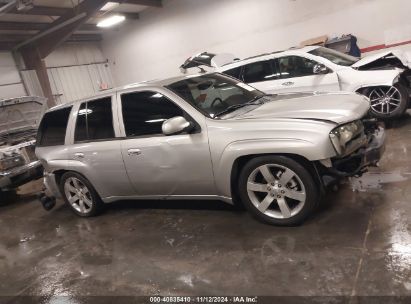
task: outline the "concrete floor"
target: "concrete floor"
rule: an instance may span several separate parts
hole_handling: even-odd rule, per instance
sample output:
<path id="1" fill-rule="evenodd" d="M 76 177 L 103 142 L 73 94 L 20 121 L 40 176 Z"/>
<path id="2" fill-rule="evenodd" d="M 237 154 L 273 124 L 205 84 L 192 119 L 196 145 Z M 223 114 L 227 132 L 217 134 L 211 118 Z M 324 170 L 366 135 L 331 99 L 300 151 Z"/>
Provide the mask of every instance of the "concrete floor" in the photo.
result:
<path id="1" fill-rule="evenodd" d="M 336 295 L 350 296 L 411 295 L 411 117 L 407 116 L 388 130 L 387 150 L 379 168 L 374 169 L 359 179 L 347 181 L 337 193 L 330 193 L 318 213 L 302 226 L 290 228 L 273 227 L 259 223 L 244 212 L 237 211 L 219 202 L 122 202 L 110 205 L 106 213 L 98 218 L 80 219 L 60 202 L 51 212 L 44 211 L 34 197 L 41 183 L 31 183 L 22 189 L 18 198 L 0 207 L 0 295 L 16 296 L 21 295 L 66 295 L 71 297 L 90 295 L 289 295 L 319 296 Z"/>

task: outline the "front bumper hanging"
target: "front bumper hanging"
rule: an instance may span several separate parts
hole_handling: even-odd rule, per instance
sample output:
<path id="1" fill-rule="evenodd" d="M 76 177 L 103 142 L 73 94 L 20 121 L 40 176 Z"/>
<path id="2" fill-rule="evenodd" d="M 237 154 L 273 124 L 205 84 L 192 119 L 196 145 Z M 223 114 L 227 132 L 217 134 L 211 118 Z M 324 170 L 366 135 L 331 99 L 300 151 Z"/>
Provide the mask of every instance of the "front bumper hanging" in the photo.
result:
<path id="1" fill-rule="evenodd" d="M 317 169 L 320 173 L 321 176 L 327 176 L 335 178 L 358 176 L 365 172 L 368 166 L 377 166 L 385 150 L 385 140 L 386 136 L 384 127 L 376 127 L 373 131 L 367 135 L 367 144 L 353 153 L 343 158 L 331 159 L 331 167 L 325 166 L 319 162 L 317 164 Z"/>
<path id="2" fill-rule="evenodd" d="M 4 172 L 0 172 L 0 189 L 4 190 L 8 190 L 16 188 L 32 180 L 38 179 L 43 176 L 43 168 L 39 160 L 37 160 L 23 166 L 18 167 Z"/>

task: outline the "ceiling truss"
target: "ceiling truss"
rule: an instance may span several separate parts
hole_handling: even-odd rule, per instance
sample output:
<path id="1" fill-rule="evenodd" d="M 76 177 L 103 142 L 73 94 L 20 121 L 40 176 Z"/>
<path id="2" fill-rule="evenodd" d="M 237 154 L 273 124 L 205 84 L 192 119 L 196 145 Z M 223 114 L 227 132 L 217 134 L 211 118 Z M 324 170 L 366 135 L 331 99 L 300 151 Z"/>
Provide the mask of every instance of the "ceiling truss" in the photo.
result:
<path id="1" fill-rule="evenodd" d="M 51 33 L 55 31 L 59 42 L 56 46 L 61 43 L 61 33 L 64 28 L 64 41 L 97 41 L 101 40 L 101 30 L 93 23 L 104 17 L 112 14 L 112 12 L 102 11 L 101 8 L 108 2 L 113 2 L 117 3 L 121 6 L 122 4 L 143 6 L 157 8 L 163 7 L 161 0 L 85 0 L 73 8 L 33 5 L 27 9 L 19 10 L 17 7 L 18 0 L 0 0 L 0 50 L 16 50 L 23 47 L 34 47 L 38 48 L 41 43 L 47 43 L 51 36 Z M 23 18 L 10 21 L 10 18 L 1 20 L 2 15 L 11 15 L 46 16 L 50 17 L 51 22 L 28 22 Z M 139 18 L 139 14 L 135 12 L 121 12 L 126 18 L 135 20 Z M 43 48 L 42 57 L 48 52 Z M 71 24 L 70 19 L 79 18 Z M 34 38 L 39 35 L 44 35 L 35 40 Z M 98 7 L 98 9 L 90 9 L 93 7 Z M 79 16 L 81 12 L 85 16 Z M 60 25 L 65 22 L 64 26 Z M 51 31 L 49 35 L 47 31 Z M 48 49 L 54 49 L 49 47 Z"/>

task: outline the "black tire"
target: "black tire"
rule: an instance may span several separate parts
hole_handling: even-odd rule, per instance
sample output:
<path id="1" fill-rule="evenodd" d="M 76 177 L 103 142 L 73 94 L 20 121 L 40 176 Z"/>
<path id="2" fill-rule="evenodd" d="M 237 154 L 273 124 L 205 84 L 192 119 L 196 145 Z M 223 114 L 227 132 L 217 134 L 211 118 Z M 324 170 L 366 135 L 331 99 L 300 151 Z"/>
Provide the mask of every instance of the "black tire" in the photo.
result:
<path id="1" fill-rule="evenodd" d="M 300 163 L 290 158 L 283 156 L 276 156 L 265 156 L 257 157 L 249 161 L 241 170 L 239 180 L 239 194 L 242 202 L 248 211 L 259 220 L 272 225 L 289 226 L 299 225 L 318 207 L 320 198 L 318 188 L 313 177 L 308 170 L 303 167 Z M 302 205 L 302 207 L 291 209 L 292 211 L 300 209 L 298 212 L 292 215 L 290 211 L 291 216 L 286 218 L 275 218 L 264 213 L 258 210 L 251 200 L 247 187 L 248 179 L 257 169 L 264 165 L 277 165 L 292 170 L 295 175 L 291 178 L 290 182 L 295 181 L 297 177 L 299 180 L 295 184 L 302 183 L 305 190 L 305 201 Z M 286 202 L 287 207 L 290 208 L 290 203 L 296 202 L 284 195 L 283 198 Z M 275 208 L 279 207 L 279 205 L 276 198 L 269 206 Z M 273 193 L 268 192 L 267 195 L 261 193 L 262 197 L 274 196 Z M 280 184 L 276 186 L 283 187 L 285 186 L 287 191 L 290 190 L 288 184 L 283 186 Z M 282 176 L 281 174 L 279 179 L 280 181 Z"/>
<path id="2" fill-rule="evenodd" d="M 408 91 L 404 85 L 398 83 L 392 86 L 385 86 L 369 88 L 364 92 L 367 97 L 370 98 L 371 107 L 370 108 L 370 115 L 376 118 L 381 119 L 390 119 L 402 116 L 404 114 L 408 107 L 409 100 Z M 373 102 L 375 100 L 376 96 L 375 90 L 382 90 L 378 93 L 382 95 L 384 91 L 385 92 L 391 88 L 394 88 L 398 90 L 398 94 L 400 95 L 399 102 L 391 100 L 399 105 L 395 110 L 385 113 L 380 112 L 384 110 L 383 105 L 379 105 L 373 106 L 374 102 L 379 102 L 378 100 Z M 385 105 L 385 109 L 387 109 L 388 105 Z"/>
<path id="3" fill-rule="evenodd" d="M 95 216 L 101 213 L 104 209 L 104 204 L 92 185 L 86 178 L 79 174 L 75 172 L 67 172 L 61 177 L 60 184 L 60 191 L 66 203 L 74 213 L 81 217 L 90 217 Z M 79 180 L 83 186 L 87 188 L 88 192 L 87 199 L 89 199 L 91 202 L 90 206 L 84 207 L 85 205 L 83 203 L 83 208 L 87 208 L 83 212 L 79 210 L 80 209 L 83 210 L 80 206 L 80 202 L 78 205 L 79 209 L 77 209 L 72 203 L 70 203 L 65 191 L 65 187 L 66 183 L 69 179 L 74 179 L 72 178 Z"/>
<path id="4" fill-rule="evenodd" d="M 17 200 L 17 195 L 16 190 L 9 190 L 5 191 L 0 189 L 0 205 L 6 205 L 11 202 L 13 202 Z"/>

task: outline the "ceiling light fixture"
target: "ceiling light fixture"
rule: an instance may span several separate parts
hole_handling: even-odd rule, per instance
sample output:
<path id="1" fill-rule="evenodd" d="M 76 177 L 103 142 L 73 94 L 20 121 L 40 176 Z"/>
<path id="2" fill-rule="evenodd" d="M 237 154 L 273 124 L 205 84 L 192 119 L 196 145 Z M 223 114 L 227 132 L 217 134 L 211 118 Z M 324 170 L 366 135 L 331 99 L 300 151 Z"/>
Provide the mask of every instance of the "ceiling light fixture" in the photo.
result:
<path id="1" fill-rule="evenodd" d="M 103 19 L 103 20 L 97 23 L 97 27 L 100 27 L 105 28 L 113 26 L 122 22 L 125 20 L 125 16 L 121 15 L 113 15 Z"/>

